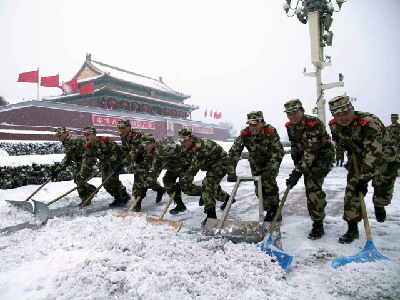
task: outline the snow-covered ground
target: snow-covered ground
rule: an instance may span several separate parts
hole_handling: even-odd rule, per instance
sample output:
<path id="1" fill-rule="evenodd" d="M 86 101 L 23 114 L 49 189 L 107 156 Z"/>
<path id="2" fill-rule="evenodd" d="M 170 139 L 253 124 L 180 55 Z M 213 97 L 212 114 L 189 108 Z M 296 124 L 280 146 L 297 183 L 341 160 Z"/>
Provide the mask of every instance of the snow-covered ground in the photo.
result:
<path id="1" fill-rule="evenodd" d="M 282 250 L 294 257 L 284 280 L 282 269 L 254 245 L 246 244 L 235 244 L 225 240 L 198 241 L 202 235 L 200 223 L 205 217 L 202 207 L 198 207 L 198 198 L 184 195 L 183 199 L 189 210 L 177 215 L 166 214 L 164 219 L 182 221 L 183 225 L 179 232 L 169 227 L 149 225 L 145 218 L 136 217 L 118 218 L 115 212 L 128 208 L 133 199 L 128 204 L 127 208 L 105 209 L 112 200 L 110 195 L 102 188 L 89 207 L 80 209 L 77 205 L 80 201 L 76 191 L 48 207 L 52 216 L 43 227 L 28 213 L 10 206 L 5 200 L 25 200 L 37 187 L 32 185 L 10 190 L 0 190 L 0 299 L 214 299 L 400 299 L 400 176 L 397 180 L 392 204 L 387 207 L 387 222 L 377 223 L 373 212 L 371 185 L 366 198 L 367 210 L 374 243 L 379 252 L 391 259 L 368 263 L 352 263 L 334 270 L 331 266 L 333 259 L 358 253 L 364 248 L 366 241 L 365 232 L 360 222 L 360 239 L 348 245 L 339 244 L 336 239 L 346 231 L 346 225 L 342 218 L 346 169 L 336 166 L 325 180 L 324 189 L 328 195 L 327 216 L 324 222 L 326 235 L 320 240 L 307 239 L 312 224 L 307 212 L 304 185 L 301 181 L 289 194 L 283 210 L 283 220 L 281 224 Z M 238 190 L 237 201 L 232 207 L 228 217 L 237 220 L 257 220 L 257 200 L 252 183 L 243 183 Z M 74 187 L 73 181 L 49 183 L 32 198 L 47 203 Z M 158 218 L 168 200 L 167 194 L 159 204 L 155 204 L 155 193 L 151 190 L 143 201 L 142 210 L 150 218 Z M 289 154 L 285 156 L 277 179 L 281 196 L 285 189 L 285 180 L 293 167 Z M 250 175 L 248 161 L 240 160 L 237 173 L 242 176 Z M 120 175 L 122 182 L 130 192 L 133 182 L 133 175 Z M 36 156 L 41 161 L 59 161 L 59 157 L 47 156 Z M 223 179 L 222 188 L 230 193 L 234 185 Z M 17 157 L 6 157 L 10 164 L 19 164 Z M 90 182 L 99 186 L 101 178 L 93 178 Z M 204 173 L 200 172 L 195 179 L 199 185 Z M 220 218 L 223 212 L 218 209 L 217 214 Z"/>

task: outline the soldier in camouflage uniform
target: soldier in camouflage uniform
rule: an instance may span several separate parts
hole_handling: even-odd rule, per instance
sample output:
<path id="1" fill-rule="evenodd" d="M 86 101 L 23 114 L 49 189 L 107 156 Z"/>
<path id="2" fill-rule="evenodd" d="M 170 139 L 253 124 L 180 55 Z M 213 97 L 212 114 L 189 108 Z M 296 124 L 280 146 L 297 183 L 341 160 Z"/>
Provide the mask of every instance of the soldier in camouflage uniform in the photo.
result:
<path id="1" fill-rule="evenodd" d="M 370 113 L 355 111 L 347 96 L 338 96 L 329 101 L 329 106 L 334 119 L 329 122 L 333 140 L 344 145 L 349 154 L 354 151 L 357 158 L 359 170 L 359 180 L 357 181 L 355 175 L 354 165 L 350 166 L 347 178 L 347 183 L 344 201 L 344 213 L 343 218 L 348 224 L 348 231 L 338 239 L 340 243 L 350 243 L 355 239 L 359 237 L 358 224 L 362 219 L 361 204 L 358 199 L 359 192 L 363 192 L 364 197 L 367 193 L 368 183 L 371 179 L 374 190 L 373 200 L 375 211 L 375 215 L 378 222 L 384 222 L 386 218 L 386 212 L 384 207 L 390 204 L 393 194 L 394 184 L 399 166 L 399 160 L 397 154 L 397 150 L 394 144 L 390 139 L 385 127 L 378 117 Z"/>
<path id="2" fill-rule="evenodd" d="M 335 143 L 335 147 L 336 161 L 336 166 L 343 166 L 344 157 L 344 153 L 343 146 L 337 143 Z"/>
<path id="3" fill-rule="evenodd" d="M 65 127 L 59 127 L 54 131 L 57 137 L 65 148 L 66 152 L 65 156 L 59 165 L 55 167 L 52 173 L 52 179 L 55 180 L 59 172 L 67 168 L 68 165 L 73 164 L 74 181 L 78 187 L 77 189 L 79 197 L 83 200 L 80 204 L 95 191 L 96 187 L 88 183 L 81 184 L 89 177 L 91 169 L 90 171 L 89 168 L 87 174 L 82 174 L 84 177 L 78 176 L 81 169 L 82 159 L 85 144 L 86 144 L 84 140 L 75 136 L 70 136 L 67 132 Z"/>
<path id="4" fill-rule="evenodd" d="M 397 147 L 398 154 L 400 154 L 400 125 L 398 122 L 398 118 L 399 120 L 398 114 L 391 114 L 391 120 L 392 124 L 388 126 L 387 125 L 387 130 L 391 139 L 393 140 Z"/>
<path id="5" fill-rule="evenodd" d="M 175 185 L 175 190 L 179 191 L 181 187 L 184 192 L 188 194 L 192 193 L 193 184 L 192 183 L 196 174 L 199 170 L 206 171 L 206 176 L 202 182 L 202 197 L 204 201 L 204 210 L 208 217 L 202 222 L 202 226 L 205 225 L 207 218 L 217 219 L 215 207 L 216 200 L 223 201 L 229 200 L 229 195 L 221 189 L 220 182 L 227 172 L 228 164 L 228 160 L 227 155 L 223 148 L 215 142 L 205 138 L 193 137 L 191 128 L 182 128 L 179 132 L 179 140 L 183 148 L 191 160 L 191 164 L 185 173 L 180 178 L 179 183 Z"/>
<path id="6" fill-rule="evenodd" d="M 264 220 L 268 222 L 273 221 L 279 205 L 279 191 L 276 180 L 279 170 L 280 165 L 284 155 L 284 151 L 278 134 L 275 127 L 265 123 L 262 111 L 252 111 L 247 116 L 249 126 L 242 130 L 240 136 L 237 137 L 228 154 L 230 164 L 228 170 L 228 182 L 236 182 L 237 178 L 235 169 L 245 146 L 248 150 L 250 167 L 253 176 L 261 176 L 262 182 L 263 209 L 267 212 Z M 255 181 L 255 190 L 258 197 L 257 183 Z"/>
<path id="7" fill-rule="evenodd" d="M 291 156 L 294 162 L 295 167 L 286 182 L 287 186 L 294 187 L 303 173 L 307 199 L 307 206 L 313 225 L 311 232 L 309 234 L 308 238 L 313 239 L 320 239 L 324 233 L 323 220 L 325 218 L 326 194 L 322 189 L 323 181 L 331 169 L 335 156 L 334 147 L 323 123 L 316 117 L 306 115 L 300 99 L 294 99 L 284 104 L 286 114 L 290 122 L 285 124 L 291 144 Z"/>
<path id="8" fill-rule="evenodd" d="M 150 167 L 152 158 L 146 156 L 143 148 L 141 144 L 143 133 L 139 130 L 131 127 L 129 119 L 123 118 L 118 121 L 118 128 L 119 128 L 122 145 L 122 152 L 121 161 L 114 168 L 115 171 L 120 172 L 124 166 L 135 165 L 135 169 L 134 182 L 132 190 L 132 194 L 135 198 L 141 195 L 141 199 L 134 209 L 136 211 L 141 211 L 141 201 L 146 195 L 148 189 L 143 186 L 145 177 L 147 176 L 149 167 Z M 165 193 L 165 189 L 156 182 L 150 186 L 155 191 L 157 192 L 156 203 L 162 201 L 162 197 Z"/>
<path id="9" fill-rule="evenodd" d="M 125 188 L 119 179 L 119 173 L 112 170 L 114 166 L 120 161 L 121 153 L 120 147 L 109 137 L 97 137 L 96 130 L 93 126 L 84 127 L 84 136 L 87 143 L 84 147 L 85 151 L 83 155 L 83 159 L 80 174 L 85 174 L 92 168 L 96 161 L 96 159 L 99 159 L 101 166 L 102 178 L 103 182 L 113 171 L 115 173 L 113 175 L 104 185 L 105 190 L 114 197 L 114 201 L 108 205 L 111 207 L 116 206 L 125 206 L 130 199 L 130 197 L 127 193 Z"/>
<path id="10" fill-rule="evenodd" d="M 146 182 L 150 186 L 154 184 L 164 168 L 166 172 L 163 178 L 163 182 L 168 194 L 171 197 L 173 193 L 177 178 L 188 168 L 191 162 L 183 151 L 182 147 L 174 142 L 163 139 L 155 141 L 153 134 L 148 134 L 142 137 L 142 143 L 146 152 L 152 155 L 153 159 L 151 167 Z M 175 196 L 174 200 L 177 206 L 169 211 L 172 214 L 177 214 L 180 212 L 186 211 L 186 207 L 182 200 L 181 193 L 179 190 Z M 201 196 L 201 187 L 192 184 L 188 192 L 189 196 Z"/>

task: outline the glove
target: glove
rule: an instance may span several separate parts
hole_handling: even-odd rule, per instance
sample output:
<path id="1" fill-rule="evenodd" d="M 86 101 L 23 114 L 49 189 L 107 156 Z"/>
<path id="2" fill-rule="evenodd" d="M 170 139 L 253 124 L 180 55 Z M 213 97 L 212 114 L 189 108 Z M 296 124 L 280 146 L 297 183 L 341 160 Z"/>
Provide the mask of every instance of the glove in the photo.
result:
<path id="1" fill-rule="evenodd" d="M 228 182 L 235 182 L 237 181 L 237 177 L 235 173 L 229 173 L 227 179 Z"/>
<path id="2" fill-rule="evenodd" d="M 298 152 L 295 152 L 291 153 L 291 156 L 295 166 L 299 163 L 302 158 L 302 154 Z"/>
<path id="3" fill-rule="evenodd" d="M 139 190 L 139 195 L 141 198 L 142 199 L 146 197 L 147 193 L 147 188 L 143 187 L 142 186 Z"/>
<path id="4" fill-rule="evenodd" d="M 357 197 L 358 197 L 360 192 L 365 196 L 366 196 L 368 189 L 368 182 L 366 180 L 360 179 L 359 180 L 356 186 L 355 185 L 355 189 Z"/>
<path id="5" fill-rule="evenodd" d="M 113 168 L 113 171 L 116 173 L 120 173 L 122 170 L 124 166 L 123 161 L 119 161 Z"/>
<path id="6" fill-rule="evenodd" d="M 173 190 L 176 194 L 180 194 L 182 190 L 182 189 L 179 183 L 176 183 L 173 188 Z"/>
<path id="7" fill-rule="evenodd" d="M 288 186 L 290 185 L 292 189 L 296 184 L 297 184 L 302 175 L 303 174 L 295 170 L 293 170 L 289 177 L 286 181 L 286 185 Z"/>
<path id="8" fill-rule="evenodd" d="M 51 174 L 52 180 L 52 181 L 56 180 L 59 172 L 54 169 Z"/>

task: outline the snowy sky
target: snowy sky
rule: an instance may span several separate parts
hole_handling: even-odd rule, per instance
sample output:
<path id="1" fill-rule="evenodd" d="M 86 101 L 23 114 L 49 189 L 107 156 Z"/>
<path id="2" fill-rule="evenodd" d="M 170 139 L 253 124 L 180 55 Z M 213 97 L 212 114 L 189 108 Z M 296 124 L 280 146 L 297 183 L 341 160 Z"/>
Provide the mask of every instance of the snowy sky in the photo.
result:
<path id="1" fill-rule="evenodd" d="M 40 76 L 51 76 L 60 73 L 60 81 L 68 81 L 74 76 L 84 62 L 86 53 L 92 53 L 92 59 L 155 78 L 162 76 L 165 83 L 178 91 L 192 96 L 186 103 L 199 105 L 201 109 L 192 114 L 194 119 L 204 121 L 204 109 L 222 111 L 223 121 L 231 121 L 238 130 L 245 126 L 246 113 L 252 110 L 263 110 L 267 122 L 275 126 L 282 137 L 287 136 L 283 125 L 288 121 L 283 110 L 283 103 L 295 97 L 302 100 L 307 113 L 311 114 L 316 100 L 316 79 L 303 76 L 303 68 L 313 72 L 310 51 L 309 28 L 298 21 L 296 17 L 288 18 L 282 8 L 283 1 L 273 0 L 147 0 L 83 1 L 27 0 L 9 1 L 0 1 L 0 36 L 2 43 L 0 50 L 0 95 L 12 103 L 26 99 L 36 99 L 36 84 L 17 83 L 18 73 L 40 69 Z M 390 113 L 400 113 L 398 77 L 400 70 L 400 38 L 396 31 L 400 26 L 400 2 L 396 0 L 350 0 L 343 4 L 342 12 L 334 13 L 331 29 L 334 33 L 333 46 L 325 48 L 325 55 L 331 55 L 333 65 L 324 69 L 322 76 L 323 83 L 336 82 L 340 72 L 344 74 L 345 87 L 327 90 L 324 95 L 327 100 L 345 92 L 352 97 L 357 97 L 356 109 L 377 114 L 387 126 L 390 122 Z M 58 95 L 59 91 L 55 88 L 40 88 L 40 96 Z M 327 120 L 331 118 L 328 111 Z"/>

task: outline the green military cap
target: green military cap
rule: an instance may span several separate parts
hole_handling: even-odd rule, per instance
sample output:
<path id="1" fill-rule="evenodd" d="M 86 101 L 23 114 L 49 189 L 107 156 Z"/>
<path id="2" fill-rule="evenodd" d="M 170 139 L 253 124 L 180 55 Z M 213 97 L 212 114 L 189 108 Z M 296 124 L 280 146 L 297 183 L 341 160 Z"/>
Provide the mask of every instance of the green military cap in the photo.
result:
<path id="1" fill-rule="evenodd" d="M 59 127 L 55 129 L 55 132 L 56 136 L 60 136 L 61 134 L 66 133 L 66 128 L 64 127 Z"/>
<path id="2" fill-rule="evenodd" d="M 302 104 L 302 102 L 298 99 L 294 99 L 289 101 L 284 104 L 285 111 L 283 112 L 290 112 L 295 111 L 303 107 Z"/>
<path id="3" fill-rule="evenodd" d="M 83 134 L 86 135 L 91 134 L 95 134 L 97 133 L 95 128 L 92 126 L 87 126 L 89 127 L 85 127 L 84 130 Z"/>
<path id="4" fill-rule="evenodd" d="M 348 96 L 338 96 L 336 97 L 335 97 L 329 101 L 329 107 L 332 114 L 336 114 L 342 112 L 344 112 L 352 108 L 352 105 Z"/>
<path id="5" fill-rule="evenodd" d="M 179 137 L 179 141 L 182 142 L 183 142 L 190 138 L 191 136 L 192 138 L 192 129 L 188 127 L 183 127 L 185 128 L 180 129 L 178 133 Z"/>
<path id="6" fill-rule="evenodd" d="M 143 144 L 147 144 L 155 141 L 154 135 L 152 134 L 143 134 L 141 138 L 141 143 Z"/>
<path id="7" fill-rule="evenodd" d="M 391 118 L 395 118 L 398 119 L 399 118 L 398 114 L 391 114 Z"/>
<path id="8" fill-rule="evenodd" d="M 262 111 L 253 111 L 247 114 L 247 120 L 246 124 L 255 125 L 259 122 L 264 120 Z"/>
<path id="9" fill-rule="evenodd" d="M 118 128 L 122 128 L 128 126 L 130 126 L 130 122 L 129 119 L 125 118 L 121 118 L 123 119 L 119 119 L 118 122 Z"/>

